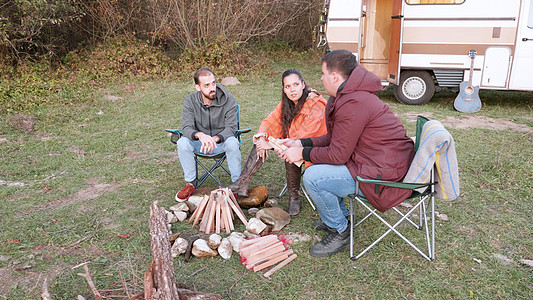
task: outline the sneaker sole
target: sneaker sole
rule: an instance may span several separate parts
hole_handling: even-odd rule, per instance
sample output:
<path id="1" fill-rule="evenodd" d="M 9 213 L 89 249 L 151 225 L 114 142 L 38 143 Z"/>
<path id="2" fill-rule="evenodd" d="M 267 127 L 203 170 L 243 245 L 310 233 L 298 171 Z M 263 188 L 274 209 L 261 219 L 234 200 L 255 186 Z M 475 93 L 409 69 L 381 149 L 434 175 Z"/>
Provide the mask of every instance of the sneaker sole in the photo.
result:
<path id="1" fill-rule="evenodd" d="M 176 201 L 182 203 L 180 202 L 184 202 L 188 200 L 186 199 L 182 199 L 178 198 L 177 194 L 176 193 L 175 198 Z"/>
<path id="2" fill-rule="evenodd" d="M 179 198 L 178 195 L 179 191 L 175 196 L 175 200 L 178 202 L 183 202 L 187 201 L 189 197 L 193 194 L 196 189 L 194 189 L 190 192 L 189 196 L 186 197 L 188 198 L 183 199 Z"/>

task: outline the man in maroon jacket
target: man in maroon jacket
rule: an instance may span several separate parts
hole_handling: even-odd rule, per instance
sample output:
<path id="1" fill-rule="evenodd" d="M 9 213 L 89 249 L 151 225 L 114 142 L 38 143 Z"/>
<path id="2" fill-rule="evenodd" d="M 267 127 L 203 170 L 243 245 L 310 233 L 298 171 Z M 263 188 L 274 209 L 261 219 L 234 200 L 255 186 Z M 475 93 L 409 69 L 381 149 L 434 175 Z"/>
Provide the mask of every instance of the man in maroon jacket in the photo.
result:
<path id="1" fill-rule="evenodd" d="M 374 93 L 382 89 L 380 78 L 357 63 L 355 56 L 348 50 L 333 50 L 322 58 L 322 80 L 325 92 L 331 96 L 327 102 L 326 113 L 327 134 L 322 136 L 297 140 L 285 140 L 284 144 L 290 147 L 286 151 L 277 153 L 280 157 L 290 163 L 303 159 L 314 164 L 304 172 L 303 183 L 316 205 L 321 219 L 313 223 L 313 227 L 327 231 L 327 235 L 310 249 L 310 255 L 318 257 L 326 257 L 349 248 L 349 223 L 346 217 L 350 214 L 344 203 L 344 198 L 350 194 L 355 193 L 355 176 L 393 181 L 401 181 L 407 172 L 414 155 L 414 146 L 401 122 L 393 113 Z M 362 184 L 357 192 L 365 196 L 373 206 L 382 212 L 398 204 L 409 196 L 410 191 L 401 189 L 378 186 L 371 184 Z"/>

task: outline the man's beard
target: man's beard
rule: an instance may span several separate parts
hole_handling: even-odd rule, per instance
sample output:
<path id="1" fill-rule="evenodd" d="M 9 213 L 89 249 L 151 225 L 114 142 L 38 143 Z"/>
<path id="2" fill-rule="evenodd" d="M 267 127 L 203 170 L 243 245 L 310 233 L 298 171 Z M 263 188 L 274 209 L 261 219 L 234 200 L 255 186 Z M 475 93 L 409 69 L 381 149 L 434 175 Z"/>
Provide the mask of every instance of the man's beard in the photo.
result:
<path id="1" fill-rule="evenodd" d="M 216 92 L 211 92 L 213 93 L 207 94 L 202 93 L 204 96 L 205 97 L 210 100 L 215 100 L 216 96 Z"/>

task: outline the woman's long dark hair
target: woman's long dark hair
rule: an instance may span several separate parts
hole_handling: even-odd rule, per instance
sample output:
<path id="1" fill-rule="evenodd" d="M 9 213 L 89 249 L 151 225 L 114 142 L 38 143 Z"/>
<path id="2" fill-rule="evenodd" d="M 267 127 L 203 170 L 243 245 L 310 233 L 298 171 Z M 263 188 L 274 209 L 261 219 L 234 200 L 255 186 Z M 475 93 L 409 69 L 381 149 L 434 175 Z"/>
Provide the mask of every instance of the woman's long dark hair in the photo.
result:
<path id="1" fill-rule="evenodd" d="M 294 69 L 289 69 L 283 72 L 282 77 L 282 103 L 281 112 L 282 130 L 283 138 L 287 138 L 289 135 L 289 129 L 294 118 L 298 115 L 304 104 L 307 99 L 309 92 L 307 85 L 306 85 L 302 75 L 299 71 L 293 68 Z M 292 74 L 296 74 L 305 86 L 302 93 L 297 105 L 293 104 L 295 103 L 289 99 L 283 90 L 284 82 L 284 78 Z"/>

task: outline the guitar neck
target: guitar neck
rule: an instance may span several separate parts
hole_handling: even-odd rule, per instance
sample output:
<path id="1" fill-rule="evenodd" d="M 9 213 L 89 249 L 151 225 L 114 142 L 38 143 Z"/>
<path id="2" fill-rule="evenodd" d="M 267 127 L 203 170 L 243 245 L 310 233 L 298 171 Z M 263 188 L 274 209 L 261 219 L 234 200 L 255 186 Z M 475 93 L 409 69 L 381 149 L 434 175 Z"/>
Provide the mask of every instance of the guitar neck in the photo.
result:
<path id="1" fill-rule="evenodd" d="M 474 57 L 471 58 L 471 63 L 469 76 L 468 87 L 472 87 L 473 70 L 474 68 Z"/>

